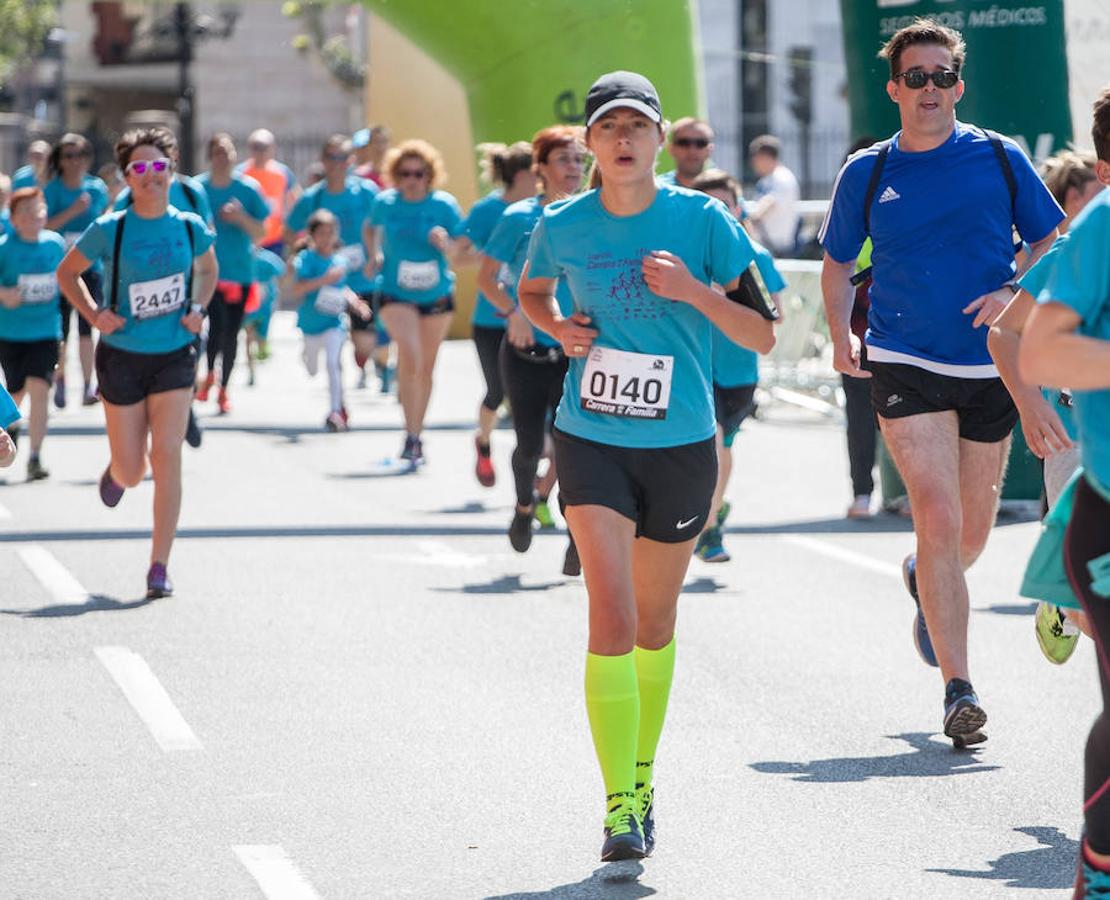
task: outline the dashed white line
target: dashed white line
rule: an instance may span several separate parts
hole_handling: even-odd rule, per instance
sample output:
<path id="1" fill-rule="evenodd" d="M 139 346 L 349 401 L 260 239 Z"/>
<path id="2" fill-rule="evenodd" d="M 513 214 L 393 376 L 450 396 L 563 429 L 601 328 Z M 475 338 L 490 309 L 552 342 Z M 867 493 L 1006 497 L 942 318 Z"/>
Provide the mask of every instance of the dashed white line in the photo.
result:
<path id="1" fill-rule="evenodd" d="M 832 543 L 800 535 L 783 535 L 782 540 L 789 543 L 846 563 L 881 574 L 902 579 L 901 566 L 878 560 L 871 557 L 839 546 Z"/>
<path id="2" fill-rule="evenodd" d="M 239 845 L 232 848 L 241 862 L 258 884 L 267 900 L 320 900 L 320 896 L 288 857 L 279 845 Z"/>
<path id="3" fill-rule="evenodd" d="M 202 745 L 165 690 L 142 657 L 125 647 L 107 646 L 95 648 L 95 653 L 165 753 L 203 749 Z"/>
<path id="4" fill-rule="evenodd" d="M 88 599 L 89 594 L 85 589 L 61 563 L 45 548 L 38 544 L 19 548 L 18 553 L 24 564 L 41 584 L 48 590 L 55 601 L 62 604 L 83 603 Z"/>

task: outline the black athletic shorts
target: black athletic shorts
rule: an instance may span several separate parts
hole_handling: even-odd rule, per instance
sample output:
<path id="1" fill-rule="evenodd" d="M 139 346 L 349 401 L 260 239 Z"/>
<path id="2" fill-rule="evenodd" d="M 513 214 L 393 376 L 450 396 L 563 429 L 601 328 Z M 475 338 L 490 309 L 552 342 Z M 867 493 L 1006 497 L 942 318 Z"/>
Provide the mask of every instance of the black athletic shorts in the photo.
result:
<path id="1" fill-rule="evenodd" d="M 360 292 L 356 295 L 370 308 L 371 314 L 369 318 L 365 319 L 353 312 L 349 313 L 350 330 L 353 332 L 358 331 L 373 331 L 375 328 L 375 322 L 377 306 L 375 300 L 376 296 L 376 292 Z"/>
<path id="2" fill-rule="evenodd" d="M 92 336 L 92 325 L 82 316 L 73 312 L 73 307 L 63 294 L 60 298 L 60 310 L 62 319 L 62 340 L 67 342 L 70 329 L 71 312 L 76 315 L 78 323 L 78 336 Z M 99 307 L 103 305 L 103 280 L 99 273 L 88 270 L 79 276 L 84 282 L 96 306 Z"/>
<path id="3" fill-rule="evenodd" d="M 960 438 L 983 443 L 995 443 L 1003 440 L 1011 433 L 1019 418 L 1016 407 L 1001 378 L 962 378 L 938 374 L 912 365 L 869 361 L 866 366 L 871 372 L 871 396 L 875 411 L 880 418 L 893 419 L 926 413 L 954 410 L 958 416 Z"/>
<path id="4" fill-rule="evenodd" d="M 8 391 L 15 394 L 22 390 L 28 377 L 37 377 L 52 385 L 55 370 L 58 360 L 59 345 L 57 340 L 50 338 L 43 340 L 19 341 L 0 340 L 0 367 L 2 367 Z"/>
<path id="5" fill-rule="evenodd" d="M 556 428 L 554 432 L 559 482 L 560 501 L 569 506 L 598 505 L 610 508 L 636 523 L 636 536 L 667 543 L 680 543 L 698 537 L 706 522 L 717 477 L 717 457 L 714 439 L 668 448 L 627 448 L 597 443 L 570 435 Z"/>
<path id="6" fill-rule="evenodd" d="M 754 412 L 755 408 L 754 396 L 757 385 L 751 384 L 732 387 L 723 387 L 714 383 L 715 418 L 723 433 L 724 446 L 731 446 L 734 438 L 742 422 Z"/>
<path id="7" fill-rule="evenodd" d="M 106 402 L 116 405 L 130 405 L 140 402 L 150 395 L 194 386 L 197 366 L 197 350 L 194 342 L 168 353 L 154 354 L 134 353 L 109 346 L 102 339 L 97 345 L 95 359 L 100 394 Z"/>
<path id="8" fill-rule="evenodd" d="M 421 317 L 452 313 L 455 308 L 453 294 L 448 294 L 429 304 L 421 304 L 384 294 L 379 294 L 376 309 L 380 309 L 385 306 L 393 303 L 402 304 L 414 307 Z"/>

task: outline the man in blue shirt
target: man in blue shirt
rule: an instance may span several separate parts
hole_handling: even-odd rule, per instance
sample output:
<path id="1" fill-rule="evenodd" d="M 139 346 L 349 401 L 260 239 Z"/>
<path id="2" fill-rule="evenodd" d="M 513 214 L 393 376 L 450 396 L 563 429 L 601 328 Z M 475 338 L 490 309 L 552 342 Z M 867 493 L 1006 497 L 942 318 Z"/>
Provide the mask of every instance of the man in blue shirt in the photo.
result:
<path id="1" fill-rule="evenodd" d="M 923 660 L 940 668 L 945 683 L 944 730 L 958 746 L 981 741 L 986 716 L 971 685 L 967 657 L 968 592 L 964 572 L 982 552 L 995 517 L 1016 410 L 987 350 L 987 328 L 1016 290 L 1013 227 L 1031 247 L 1029 265 L 1055 241 L 1062 212 L 1016 144 L 955 120 L 955 106 L 964 93 L 962 36 L 927 19 L 896 32 L 880 53 L 892 66 L 886 93 L 899 107 L 902 128 L 893 138 L 851 156 L 838 176 L 820 237 L 826 252 L 822 283 L 837 372 L 872 378 L 872 398 L 887 445 L 908 489 L 918 547 L 903 563 L 904 581 L 918 608 L 913 635 Z M 869 235 L 873 246 L 866 372 L 860 369 L 860 343 L 849 332 L 853 293 L 850 279 L 859 250 Z"/>

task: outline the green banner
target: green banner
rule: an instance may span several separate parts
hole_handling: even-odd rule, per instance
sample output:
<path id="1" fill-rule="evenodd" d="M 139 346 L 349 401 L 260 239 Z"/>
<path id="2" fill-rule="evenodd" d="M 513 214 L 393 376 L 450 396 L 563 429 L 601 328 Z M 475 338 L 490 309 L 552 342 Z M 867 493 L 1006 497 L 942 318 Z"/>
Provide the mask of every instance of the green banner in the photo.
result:
<path id="1" fill-rule="evenodd" d="M 522 0 L 516 3 L 493 3 L 486 0 L 363 0 L 367 7 L 397 28 L 457 78 L 467 94 L 475 142 L 528 140 L 540 128 L 556 123 L 583 123 L 586 91 L 597 75 L 622 68 L 643 73 L 657 86 L 665 115 L 671 119 L 702 112 L 691 3 L 673 0 Z"/>
<path id="2" fill-rule="evenodd" d="M 920 16 L 930 16 L 943 25 L 961 31 L 967 46 L 967 59 L 962 73 L 967 89 L 957 108 L 958 119 L 995 130 L 1020 142 L 1030 157 L 1038 161 L 1067 145 L 1073 137 L 1068 98 L 1068 81 L 1063 0 L 1039 2 L 972 0 L 840 0 L 853 139 L 867 135 L 883 139 L 900 128 L 897 108 L 884 93 L 889 76 L 888 62 L 877 57 L 879 49 L 895 32 Z"/>

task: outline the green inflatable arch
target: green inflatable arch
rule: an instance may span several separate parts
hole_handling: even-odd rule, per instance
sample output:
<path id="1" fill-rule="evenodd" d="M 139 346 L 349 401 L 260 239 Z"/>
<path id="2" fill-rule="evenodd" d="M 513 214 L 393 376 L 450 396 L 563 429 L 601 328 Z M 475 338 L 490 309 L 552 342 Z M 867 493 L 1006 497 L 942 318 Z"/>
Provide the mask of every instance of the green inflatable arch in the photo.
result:
<path id="1" fill-rule="evenodd" d="M 467 96 L 475 142 L 527 140 L 539 129 L 555 122 L 582 123 L 585 94 L 593 79 L 605 72 L 622 68 L 643 73 L 657 86 L 665 114 L 670 120 L 703 112 L 692 6 L 680 0 L 517 0 L 511 4 L 472 0 L 362 0 L 371 11 L 395 27 L 458 79 Z"/>

